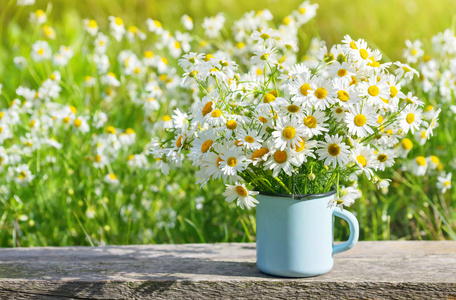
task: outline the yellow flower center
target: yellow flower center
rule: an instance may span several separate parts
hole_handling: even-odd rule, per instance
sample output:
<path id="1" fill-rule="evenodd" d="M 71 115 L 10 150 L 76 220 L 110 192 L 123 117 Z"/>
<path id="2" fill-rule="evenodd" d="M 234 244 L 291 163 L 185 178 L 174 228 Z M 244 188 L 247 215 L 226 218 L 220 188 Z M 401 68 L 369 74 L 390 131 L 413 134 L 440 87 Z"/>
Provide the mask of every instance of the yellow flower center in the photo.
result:
<path id="1" fill-rule="evenodd" d="M 451 185 L 451 182 L 449 181 L 445 181 L 444 183 L 444 187 L 445 186 L 447 187 Z"/>
<path id="2" fill-rule="evenodd" d="M 337 109 L 336 107 L 335 113 L 340 114 L 342 114 L 344 112 L 342 108 L 338 107 Z"/>
<path id="3" fill-rule="evenodd" d="M 163 121 L 167 122 L 171 120 L 171 117 L 169 115 L 165 115 L 162 117 L 162 121 Z"/>
<path id="4" fill-rule="evenodd" d="M 350 87 L 352 85 L 356 85 L 357 83 L 357 78 L 355 76 L 351 76 Z"/>
<path id="5" fill-rule="evenodd" d="M 247 197 L 248 195 L 248 193 L 246 189 L 241 186 L 236 186 L 236 192 L 237 192 L 239 196 L 243 197 Z"/>
<path id="6" fill-rule="evenodd" d="M 260 122 L 265 123 L 267 123 L 267 119 L 265 117 L 261 116 L 259 116 L 258 120 L 259 118 Z"/>
<path id="7" fill-rule="evenodd" d="M 351 49 L 356 49 L 354 50 L 358 49 L 355 42 L 353 41 L 351 41 L 350 44 L 349 43 Z"/>
<path id="8" fill-rule="evenodd" d="M 305 117 L 303 121 L 304 121 L 304 125 L 308 127 L 309 128 L 315 128 L 317 125 L 317 121 L 315 117 L 311 115 L 310 115 L 306 117 Z"/>
<path id="9" fill-rule="evenodd" d="M 97 153 L 94 157 L 94 161 L 96 162 L 100 162 L 101 160 L 101 156 L 98 154 Z"/>
<path id="10" fill-rule="evenodd" d="M 440 161 L 438 157 L 433 155 L 429 157 L 431 158 L 430 159 L 432 163 L 436 164 L 436 165 L 440 163 Z"/>
<path id="11" fill-rule="evenodd" d="M 88 27 L 92 28 L 96 28 L 98 26 L 96 21 L 94 20 L 89 20 L 88 25 Z"/>
<path id="12" fill-rule="evenodd" d="M 202 144 L 201 149 L 202 153 L 207 153 L 205 152 L 209 151 L 210 147 L 213 145 L 213 141 L 211 140 L 207 140 Z"/>
<path id="13" fill-rule="evenodd" d="M 116 133 L 116 129 L 112 126 L 108 126 L 106 129 L 106 132 L 110 134 L 114 134 Z"/>
<path id="14" fill-rule="evenodd" d="M 234 157 L 230 157 L 229 159 L 228 157 L 227 164 L 228 166 L 233 167 L 237 165 L 237 159 Z"/>
<path id="15" fill-rule="evenodd" d="M 309 92 L 309 90 L 313 90 L 312 89 L 310 86 L 310 84 L 306 83 L 304 84 L 300 87 L 300 91 L 302 95 L 307 96 Z"/>
<path id="16" fill-rule="evenodd" d="M 259 149 L 255 151 L 254 151 L 251 157 L 252 160 L 254 160 L 258 158 L 260 158 L 267 154 L 269 151 L 269 149 L 263 147 Z"/>
<path id="17" fill-rule="evenodd" d="M 283 163 L 287 161 L 287 153 L 284 151 L 276 151 L 273 156 L 274 160 L 278 163 Z"/>
<path id="18" fill-rule="evenodd" d="M 338 145 L 334 143 L 333 143 L 329 145 L 327 149 L 329 154 L 334 157 L 339 155 L 340 153 L 340 149 L 339 145 Z"/>
<path id="19" fill-rule="evenodd" d="M 62 120 L 64 124 L 68 124 L 70 120 L 70 117 L 64 117 L 66 118 L 62 118 L 64 119 Z"/>
<path id="20" fill-rule="evenodd" d="M 416 159 L 416 163 L 420 166 L 425 166 L 426 164 L 426 158 L 423 156 L 418 156 Z"/>
<path id="21" fill-rule="evenodd" d="M 406 120 L 408 124 L 412 124 L 415 120 L 415 115 L 413 113 L 409 113 L 408 115 L 407 113 Z"/>
<path id="22" fill-rule="evenodd" d="M 283 137 L 288 140 L 290 140 L 294 138 L 296 133 L 296 131 L 294 127 L 290 126 L 286 127 L 283 131 Z"/>
<path id="23" fill-rule="evenodd" d="M 412 56 L 415 56 L 416 55 L 418 51 L 415 49 L 411 49 L 411 51 L 410 52 Z"/>
<path id="24" fill-rule="evenodd" d="M 178 139 L 176 141 L 176 146 L 179 148 L 183 147 L 182 146 L 182 138 L 183 138 L 181 134 Z"/>
<path id="25" fill-rule="evenodd" d="M 214 102 L 211 101 L 207 102 L 204 106 L 202 110 L 202 115 L 205 116 L 212 111 L 212 107 L 213 103 Z"/>
<path id="26" fill-rule="evenodd" d="M 294 105 L 293 104 L 288 106 L 287 107 L 288 112 L 292 113 L 296 113 L 299 112 L 300 108 L 298 107 L 300 106 Z"/>
<path id="27" fill-rule="evenodd" d="M 237 128 L 237 122 L 234 120 L 230 120 L 226 122 L 226 127 L 231 130 L 233 130 Z"/>
<path id="28" fill-rule="evenodd" d="M 413 148 L 413 144 L 411 140 L 407 138 L 404 138 L 401 142 L 402 147 L 406 150 L 409 150 Z"/>
<path id="29" fill-rule="evenodd" d="M 374 97 L 378 95 L 379 93 L 380 92 L 378 87 L 374 85 L 372 87 L 371 85 L 368 89 L 368 93 L 369 95 Z"/>
<path id="30" fill-rule="evenodd" d="M 359 114 L 355 116 L 354 121 L 355 125 L 359 127 L 360 127 L 366 124 L 367 119 L 366 118 L 363 114 Z"/>
<path id="31" fill-rule="evenodd" d="M 315 96 L 319 99 L 321 100 L 325 98 L 327 95 L 327 90 L 325 88 L 321 87 L 319 87 L 315 92 Z"/>
<path id="32" fill-rule="evenodd" d="M 211 116 L 215 118 L 216 118 L 220 117 L 222 113 L 221 110 L 217 109 L 213 111 L 212 110 Z"/>
<path id="33" fill-rule="evenodd" d="M 152 58 L 154 55 L 155 54 L 151 51 L 149 50 L 144 52 L 144 57 L 148 58 Z"/>
<path id="34" fill-rule="evenodd" d="M 299 146 L 295 145 L 295 150 L 296 152 L 300 152 L 304 150 L 305 150 L 305 140 L 303 139 L 300 143 L 299 141 Z"/>
<path id="35" fill-rule="evenodd" d="M 74 126 L 76 127 L 80 127 L 82 123 L 81 120 L 76 118 L 74 121 Z"/>
<path id="36" fill-rule="evenodd" d="M 359 52 L 360 55 L 363 60 L 366 60 L 368 57 L 368 52 L 364 49 L 360 49 Z"/>
<path id="37" fill-rule="evenodd" d="M 303 8 L 299 8 L 298 11 L 301 15 L 306 13 L 306 8 L 302 7 Z"/>
<path id="38" fill-rule="evenodd" d="M 270 103 L 275 101 L 276 97 L 277 96 L 272 95 L 274 94 L 269 93 L 267 94 L 263 97 L 263 103 Z"/>
<path id="39" fill-rule="evenodd" d="M 349 100 L 349 96 L 348 92 L 347 92 L 343 90 L 339 90 L 337 93 L 338 97 L 339 100 L 343 102 L 347 102 Z"/>
<path id="40" fill-rule="evenodd" d="M 367 162 L 367 161 L 365 157 L 361 155 L 358 155 L 356 158 L 358 163 L 364 168 L 365 166 L 366 168 Z"/>
<path id="41" fill-rule="evenodd" d="M 394 86 L 390 86 L 390 97 L 392 98 L 396 97 L 396 96 L 398 92 L 397 88 Z"/>
<path id="42" fill-rule="evenodd" d="M 262 60 L 265 60 L 266 61 L 270 55 L 269 53 L 266 53 L 260 56 L 261 61 Z"/>
<path id="43" fill-rule="evenodd" d="M 245 139 L 246 142 L 250 143 L 254 143 L 255 140 L 254 139 L 252 136 L 246 136 Z"/>
<path id="44" fill-rule="evenodd" d="M 347 73 L 348 73 L 346 69 L 340 69 L 337 71 L 337 75 L 340 77 L 343 77 L 347 75 Z"/>
<path id="45" fill-rule="evenodd" d="M 115 19 L 115 23 L 119 26 L 121 26 L 123 24 L 123 20 L 121 18 L 117 17 Z"/>
<path id="46" fill-rule="evenodd" d="M 378 161 L 383 163 L 387 161 L 388 157 L 386 154 L 381 154 L 377 156 L 377 159 Z"/>
<path id="47" fill-rule="evenodd" d="M 266 33 L 264 33 L 260 35 L 261 38 L 265 40 L 270 38 L 270 35 Z"/>

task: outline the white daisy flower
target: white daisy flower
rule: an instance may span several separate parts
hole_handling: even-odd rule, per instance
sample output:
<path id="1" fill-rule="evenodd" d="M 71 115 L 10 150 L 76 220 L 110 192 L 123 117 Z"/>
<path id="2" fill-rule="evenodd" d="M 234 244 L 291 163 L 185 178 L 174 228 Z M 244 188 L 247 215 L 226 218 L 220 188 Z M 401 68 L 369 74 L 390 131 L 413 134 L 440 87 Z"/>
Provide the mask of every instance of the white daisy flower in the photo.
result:
<path id="1" fill-rule="evenodd" d="M 323 110 L 329 107 L 336 102 L 335 97 L 336 91 L 329 80 L 322 78 L 317 78 L 314 82 L 314 88 L 310 94 L 310 100 L 315 108 Z"/>
<path id="2" fill-rule="evenodd" d="M 349 161 L 349 146 L 342 142 L 343 136 L 339 136 L 338 134 L 331 136 L 327 134 L 325 136 L 325 140 L 319 142 L 318 148 L 316 151 L 318 155 L 320 160 L 324 161 L 325 165 L 332 165 L 335 169 L 336 165 L 343 166 Z"/>
<path id="3" fill-rule="evenodd" d="M 437 188 L 441 190 L 442 194 L 443 194 L 448 190 L 452 188 L 451 179 L 452 181 L 452 173 L 448 173 L 448 174 L 445 175 L 445 174 L 442 175 L 437 178 L 438 182 L 437 183 Z"/>
<path id="4" fill-rule="evenodd" d="M 253 151 L 254 151 L 260 148 L 263 142 L 262 138 L 258 135 L 256 130 L 249 129 L 248 131 L 242 129 L 236 134 L 236 138 L 239 146 L 243 146 L 247 149 Z"/>
<path id="5" fill-rule="evenodd" d="M 377 126 L 377 114 L 373 111 L 372 107 L 367 104 L 361 105 L 357 104 L 357 105 L 351 107 L 345 117 L 345 122 L 348 126 L 348 131 L 351 135 L 355 135 L 360 138 L 363 138 L 375 132 L 372 128 Z"/>
<path id="6" fill-rule="evenodd" d="M 419 110 L 417 105 L 413 104 L 414 105 L 409 105 L 405 107 L 403 111 L 399 114 L 398 119 L 399 124 L 400 128 L 405 132 L 403 133 L 407 133 L 410 131 L 414 134 L 415 130 L 419 130 L 422 120 L 422 115 L 421 110 Z"/>
<path id="7" fill-rule="evenodd" d="M 234 185 L 230 185 L 226 184 L 226 189 L 223 194 L 226 198 L 225 200 L 230 203 L 237 199 L 237 205 L 241 207 L 241 210 L 245 208 L 249 209 L 255 206 L 258 202 L 253 196 L 257 195 L 260 192 L 254 191 L 250 191 L 246 189 L 245 184 L 237 183 Z"/>
<path id="8" fill-rule="evenodd" d="M 329 131 L 329 126 L 328 121 L 327 123 L 328 118 L 324 112 L 324 111 L 319 110 L 317 109 L 312 113 L 307 114 L 303 120 L 304 125 L 306 128 L 306 135 L 310 137 L 311 137 L 322 134 Z"/>
<path id="9" fill-rule="evenodd" d="M 294 147 L 299 147 L 299 143 L 303 141 L 302 137 L 306 135 L 306 127 L 303 125 L 299 125 L 297 121 L 289 121 L 285 119 L 279 118 L 272 134 L 275 142 L 275 147 L 283 151 L 285 148 L 290 149 Z"/>
<path id="10" fill-rule="evenodd" d="M 264 164 L 265 169 L 273 170 L 273 177 L 277 177 L 282 169 L 287 175 L 291 176 L 294 171 L 293 165 L 297 166 L 300 163 L 295 159 L 295 154 L 288 149 L 281 150 L 277 149 L 277 150 L 271 152 L 267 160 Z"/>

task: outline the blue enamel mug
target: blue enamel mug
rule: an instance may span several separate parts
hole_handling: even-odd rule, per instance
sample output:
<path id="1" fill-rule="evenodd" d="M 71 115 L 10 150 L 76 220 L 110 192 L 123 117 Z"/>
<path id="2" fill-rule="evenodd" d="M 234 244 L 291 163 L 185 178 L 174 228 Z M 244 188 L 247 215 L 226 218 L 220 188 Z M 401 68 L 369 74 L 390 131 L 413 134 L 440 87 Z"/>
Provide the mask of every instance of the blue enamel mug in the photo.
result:
<path id="1" fill-rule="evenodd" d="M 335 207 L 329 207 L 328 202 L 335 199 L 335 191 L 329 193 L 308 195 L 278 195 L 261 193 L 255 197 L 259 202 L 256 208 L 256 234 L 257 266 L 264 273 L 277 276 L 288 277 L 307 277 L 320 275 L 329 272 L 333 266 L 333 255 L 350 249 L 357 243 L 359 235 L 359 226 L 356 217 L 348 211 Z M 350 235 L 348 241 L 334 246 L 334 216 L 342 218 L 349 223 Z"/>

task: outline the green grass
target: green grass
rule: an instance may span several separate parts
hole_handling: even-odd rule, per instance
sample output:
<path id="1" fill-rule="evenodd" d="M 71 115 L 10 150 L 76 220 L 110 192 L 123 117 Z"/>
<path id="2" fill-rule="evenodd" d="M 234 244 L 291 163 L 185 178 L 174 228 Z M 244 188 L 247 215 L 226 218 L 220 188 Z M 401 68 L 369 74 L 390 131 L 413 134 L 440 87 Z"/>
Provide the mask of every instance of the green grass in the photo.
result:
<path id="1" fill-rule="evenodd" d="M 101 183 L 106 172 L 93 169 L 88 158 L 93 152 L 90 134 L 83 137 L 63 131 L 55 132 L 55 137 L 63 144 L 63 150 L 38 151 L 27 161 L 36 177 L 30 186 L 24 187 L 12 184 L 10 193 L 0 195 L 0 246 L 32 246 L 215 242 L 250 242 L 255 240 L 255 225 L 254 210 L 246 211 L 225 202 L 222 195 L 224 185 L 220 182 L 211 182 L 203 190 L 196 185 L 192 168 L 188 164 L 164 177 L 159 171 L 147 171 L 129 168 L 126 163 L 127 154 L 140 152 L 151 138 L 141 126 L 144 118 L 133 103 L 125 101 L 127 89 L 123 86 L 114 102 L 100 104 L 98 100 L 86 104 L 81 94 L 81 83 L 85 75 L 95 73 L 94 67 L 88 64 L 84 54 L 78 51 L 68 68 L 59 69 L 62 75 L 70 80 L 59 102 L 73 105 L 80 111 L 88 112 L 100 109 L 109 113 L 109 124 L 117 128 L 135 128 L 139 141 L 127 152 L 121 152 L 112 167 L 122 184 L 121 190 L 113 191 Z M 308 36 L 318 34 L 331 45 L 340 41 L 345 34 L 366 39 L 374 47 L 379 47 L 392 61 L 400 59 L 405 39 L 426 38 L 453 25 L 455 10 L 452 0 L 431 2 L 423 0 L 410 1 L 374 0 L 344 2 L 329 0 L 321 1 L 315 22 L 304 29 Z M 396 178 L 388 194 L 383 195 L 374 189 L 371 183 L 360 181 L 364 196 L 350 210 L 356 212 L 360 224 L 362 240 L 404 239 L 456 239 L 456 195 L 453 189 L 443 196 L 435 187 L 435 179 L 390 174 Z M 64 1 L 53 1 L 51 18 L 58 37 L 52 45 L 67 44 L 83 45 L 81 22 L 82 18 L 95 18 L 102 26 L 106 26 L 106 18 L 111 15 L 123 17 L 127 24 L 135 24 L 146 30 L 144 22 L 148 17 L 157 18 L 169 29 L 177 29 L 180 16 L 185 12 L 194 18 L 197 25 L 206 16 L 225 11 L 229 22 L 242 16 L 245 11 L 269 8 L 278 21 L 299 5 L 301 1 L 214 1 L 193 0 L 181 1 L 116 1 L 98 0 Z M 3 85 L 3 92 L 0 98 L 0 108 L 7 108 L 14 95 L 14 90 L 24 82 L 34 88 L 49 75 L 51 67 L 45 64 L 19 72 L 12 63 L 13 55 L 28 55 L 30 45 L 38 38 L 38 30 L 27 27 L 28 7 L 16 15 L 17 8 L 13 8 L 5 15 L 0 53 L 0 81 Z M 454 116 L 444 110 L 438 135 L 432 139 L 431 151 L 447 163 L 456 155 L 453 145 L 455 126 Z M 342 225 L 336 225 L 336 239 L 347 239 L 349 227 L 342 221 Z M 59 164 L 45 163 L 46 155 L 54 155 Z M 46 8 L 45 1 L 37 1 L 35 8 Z M 412 154 L 430 154 L 417 147 Z M 169 112 L 165 106 L 154 118 Z M 202 208 L 197 210 L 197 200 L 202 202 Z M 5 7 L 8 1 L 2 0 L 0 7 Z M 29 75 L 30 70 L 36 73 L 35 78 Z M 4 184 L 7 173 L 1 176 Z M 119 70 L 115 63 L 111 69 Z M 138 46 L 137 52 L 145 50 Z M 92 94 L 98 99 L 95 89 Z M 26 132 L 24 127 L 17 132 Z"/>

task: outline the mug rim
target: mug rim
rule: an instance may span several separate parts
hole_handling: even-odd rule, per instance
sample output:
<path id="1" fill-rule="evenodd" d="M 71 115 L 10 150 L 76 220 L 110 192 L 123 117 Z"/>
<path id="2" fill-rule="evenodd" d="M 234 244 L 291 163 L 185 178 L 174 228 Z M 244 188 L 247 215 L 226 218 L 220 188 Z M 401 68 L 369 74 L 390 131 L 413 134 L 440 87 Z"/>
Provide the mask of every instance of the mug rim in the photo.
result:
<path id="1" fill-rule="evenodd" d="M 323 198 L 336 194 L 336 190 L 332 190 L 330 191 L 325 193 L 309 194 L 281 194 L 277 193 L 265 192 L 259 191 L 259 195 L 269 196 L 286 198 L 290 198 L 296 200 L 307 200 Z"/>

